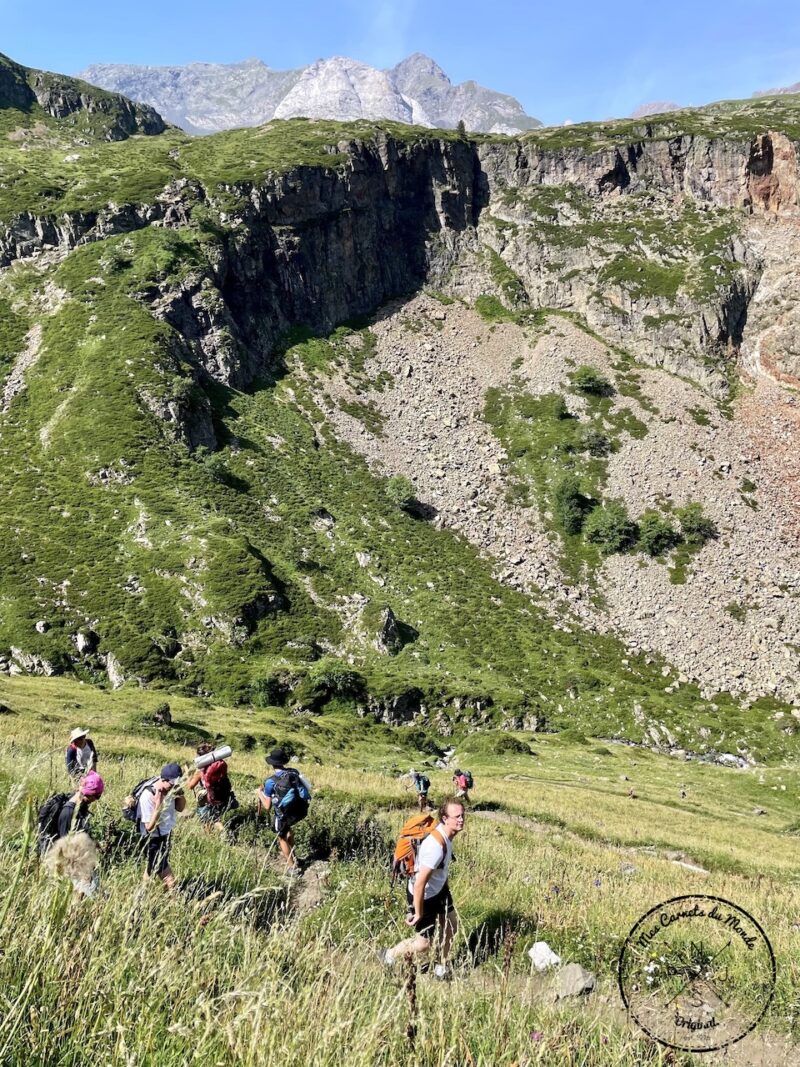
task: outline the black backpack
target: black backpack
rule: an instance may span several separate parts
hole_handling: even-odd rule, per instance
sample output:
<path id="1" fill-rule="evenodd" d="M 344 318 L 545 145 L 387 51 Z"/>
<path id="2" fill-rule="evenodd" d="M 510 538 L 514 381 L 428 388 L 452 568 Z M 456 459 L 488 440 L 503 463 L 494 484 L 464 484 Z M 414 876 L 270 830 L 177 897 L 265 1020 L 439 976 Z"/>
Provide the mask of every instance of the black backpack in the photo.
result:
<path id="1" fill-rule="evenodd" d="M 125 799 L 121 812 L 124 819 L 131 822 L 138 822 L 138 815 L 139 803 L 142 793 L 153 785 L 159 780 L 159 774 L 142 780 L 134 787 L 132 791 Z"/>
<path id="2" fill-rule="evenodd" d="M 279 775 L 274 778 L 274 785 L 271 799 L 275 818 L 276 830 L 280 831 L 288 828 L 303 820 L 308 815 L 310 796 L 297 771 L 291 768 L 287 768 Z"/>
<path id="3" fill-rule="evenodd" d="M 55 841 L 58 837 L 58 823 L 61 812 L 66 803 L 71 799 L 71 794 L 58 793 L 49 797 L 40 807 L 38 813 L 38 835 L 40 851 L 46 851 Z"/>

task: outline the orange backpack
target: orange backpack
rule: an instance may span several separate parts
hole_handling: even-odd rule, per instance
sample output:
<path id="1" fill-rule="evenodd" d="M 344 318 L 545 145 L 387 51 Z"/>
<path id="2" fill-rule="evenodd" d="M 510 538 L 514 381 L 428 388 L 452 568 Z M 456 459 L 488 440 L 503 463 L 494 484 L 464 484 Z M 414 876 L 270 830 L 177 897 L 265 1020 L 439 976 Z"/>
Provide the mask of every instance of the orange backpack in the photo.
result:
<path id="1" fill-rule="evenodd" d="M 420 844 L 432 832 L 446 852 L 446 846 L 441 834 L 434 829 L 436 822 L 436 816 L 432 814 L 418 814 L 411 817 L 404 823 L 397 840 L 393 855 L 391 880 L 393 884 L 400 877 L 410 878 L 414 875 L 417 855 Z"/>

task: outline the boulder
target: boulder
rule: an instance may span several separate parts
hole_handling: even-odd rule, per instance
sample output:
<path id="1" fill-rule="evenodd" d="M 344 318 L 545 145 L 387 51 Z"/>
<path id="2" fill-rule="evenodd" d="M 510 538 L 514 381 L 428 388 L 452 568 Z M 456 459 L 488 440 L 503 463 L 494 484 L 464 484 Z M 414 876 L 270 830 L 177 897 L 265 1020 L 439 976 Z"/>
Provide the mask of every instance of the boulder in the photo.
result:
<path id="1" fill-rule="evenodd" d="M 96 651 L 99 641 L 98 635 L 92 630 L 80 631 L 73 637 L 73 641 L 78 651 L 81 655 L 90 654 Z"/>
<path id="2" fill-rule="evenodd" d="M 401 651 L 404 642 L 398 621 L 391 608 L 387 606 L 382 611 L 379 629 L 374 642 L 375 649 L 380 653 L 386 655 L 395 655 Z"/>
<path id="3" fill-rule="evenodd" d="M 538 941 L 529 949 L 528 954 L 536 971 L 544 971 L 561 963 L 561 958 L 550 947 L 545 941 Z"/>
<path id="4" fill-rule="evenodd" d="M 556 999 L 563 999 L 569 997 L 576 997 L 589 994 L 594 990 L 596 983 L 595 976 L 576 963 L 571 963 L 562 968 L 558 975 L 558 984 L 556 992 Z"/>

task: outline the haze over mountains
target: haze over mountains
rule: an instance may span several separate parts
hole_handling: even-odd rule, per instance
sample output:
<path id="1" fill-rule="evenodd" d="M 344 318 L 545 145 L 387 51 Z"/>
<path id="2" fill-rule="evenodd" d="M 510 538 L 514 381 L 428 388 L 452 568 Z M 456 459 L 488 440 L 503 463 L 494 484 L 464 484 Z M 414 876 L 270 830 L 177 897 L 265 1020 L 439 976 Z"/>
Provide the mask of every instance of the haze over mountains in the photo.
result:
<path id="1" fill-rule="evenodd" d="M 92 64 L 79 75 L 83 80 L 153 106 L 170 122 L 193 134 L 205 134 L 236 127 L 255 126 L 275 118 L 309 117 L 351 121 L 357 119 L 385 119 L 438 128 L 454 128 L 462 120 L 469 130 L 496 133 L 515 133 L 540 127 L 542 122 L 526 113 L 517 99 L 469 81 L 454 86 L 443 70 L 430 58 L 417 52 L 385 72 L 345 57 L 321 59 L 307 67 L 281 71 L 272 69 L 257 58 L 231 64 L 195 63 L 186 66 L 162 67 L 116 64 Z"/>

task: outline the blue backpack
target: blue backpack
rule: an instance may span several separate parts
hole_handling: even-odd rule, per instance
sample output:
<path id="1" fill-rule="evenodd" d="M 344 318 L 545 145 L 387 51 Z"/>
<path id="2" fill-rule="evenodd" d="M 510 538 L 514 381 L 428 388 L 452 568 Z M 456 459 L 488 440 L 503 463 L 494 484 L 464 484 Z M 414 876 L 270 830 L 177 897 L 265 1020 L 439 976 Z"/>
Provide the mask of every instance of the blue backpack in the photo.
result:
<path id="1" fill-rule="evenodd" d="M 308 815 L 310 796 L 310 792 L 303 782 L 298 772 L 292 768 L 286 768 L 279 775 L 273 776 L 274 785 L 271 799 L 275 822 L 275 828 L 279 832 L 290 827 L 303 820 Z"/>

